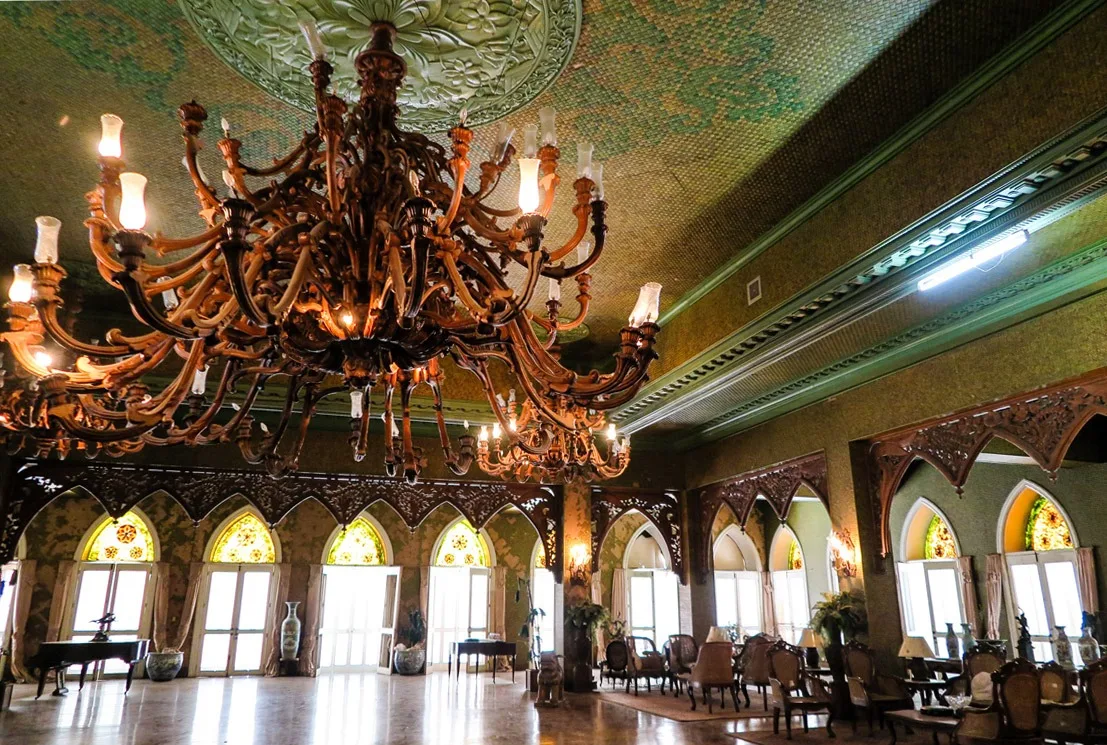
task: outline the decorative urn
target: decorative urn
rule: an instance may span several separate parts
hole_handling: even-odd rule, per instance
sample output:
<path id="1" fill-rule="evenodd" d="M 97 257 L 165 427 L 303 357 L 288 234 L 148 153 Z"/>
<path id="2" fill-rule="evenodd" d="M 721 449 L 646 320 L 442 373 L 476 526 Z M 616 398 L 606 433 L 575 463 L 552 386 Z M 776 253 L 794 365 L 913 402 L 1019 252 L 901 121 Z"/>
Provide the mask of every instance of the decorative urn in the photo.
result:
<path id="1" fill-rule="evenodd" d="M 289 661 L 297 659 L 300 641 L 301 622 L 297 615 L 297 608 L 300 601 L 286 601 L 287 614 L 281 625 L 281 661 Z"/>

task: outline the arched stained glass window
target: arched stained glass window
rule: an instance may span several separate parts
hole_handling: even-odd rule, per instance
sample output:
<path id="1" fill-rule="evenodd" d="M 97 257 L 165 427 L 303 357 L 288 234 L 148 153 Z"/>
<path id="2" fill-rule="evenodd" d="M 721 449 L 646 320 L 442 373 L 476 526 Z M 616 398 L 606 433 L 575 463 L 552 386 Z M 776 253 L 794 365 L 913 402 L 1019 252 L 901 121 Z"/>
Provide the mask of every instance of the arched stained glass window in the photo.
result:
<path id="1" fill-rule="evenodd" d="M 274 563 L 276 559 L 274 545 L 268 529 L 256 515 L 246 512 L 229 524 L 216 541 L 211 554 L 211 561 L 223 563 Z"/>
<path id="2" fill-rule="evenodd" d="M 1027 550 L 1038 551 L 1047 551 L 1073 548 L 1073 541 L 1070 528 L 1064 517 L 1053 503 L 1049 499 L 1039 496 L 1031 508 L 1025 535 L 1025 545 Z"/>
<path id="3" fill-rule="evenodd" d="M 96 530 L 86 547 L 84 560 L 91 562 L 99 561 L 104 562 L 127 561 L 142 562 L 153 561 L 155 557 L 154 544 L 149 528 L 137 514 L 129 511 L 117 520 L 106 518 Z"/>
<path id="4" fill-rule="evenodd" d="M 797 541 L 793 539 L 790 544 L 788 552 L 787 565 L 789 570 L 796 570 L 804 568 L 803 557 L 801 549 Z"/>
<path id="5" fill-rule="evenodd" d="M 957 557 L 957 551 L 953 536 L 949 528 L 939 515 L 935 514 L 931 519 L 927 529 L 924 541 L 923 554 L 923 559 L 948 559 Z"/>
<path id="6" fill-rule="evenodd" d="M 448 531 L 441 542 L 434 564 L 438 566 L 452 567 L 456 566 L 471 567 L 485 567 L 489 566 L 488 552 L 483 540 L 467 520 L 459 520 Z"/>
<path id="7" fill-rule="evenodd" d="M 541 569 L 546 568 L 546 554 L 543 546 L 540 543 L 535 554 L 535 568 Z"/>
<path id="8" fill-rule="evenodd" d="M 382 539 L 371 523 L 363 517 L 358 517 L 336 537 L 328 554 L 327 563 L 331 565 L 353 565 L 362 566 L 383 565 L 386 560 L 386 552 Z"/>

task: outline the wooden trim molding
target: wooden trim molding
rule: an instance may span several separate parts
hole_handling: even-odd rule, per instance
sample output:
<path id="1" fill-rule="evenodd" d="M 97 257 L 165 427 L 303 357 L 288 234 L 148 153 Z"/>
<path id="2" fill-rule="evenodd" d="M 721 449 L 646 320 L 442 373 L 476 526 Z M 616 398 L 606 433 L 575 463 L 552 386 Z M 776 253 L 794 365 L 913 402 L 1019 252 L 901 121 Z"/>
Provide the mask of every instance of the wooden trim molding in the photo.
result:
<path id="1" fill-rule="evenodd" d="M 34 516 L 60 494 L 80 486 L 99 502 L 111 517 L 120 517 L 152 493 L 163 492 L 178 502 L 196 524 L 222 502 L 238 495 L 254 506 L 270 526 L 276 525 L 296 506 L 312 497 L 321 503 L 341 525 L 347 525 L 369 506 L 380 500 L 392 507 L 412 532 L 435 508 L 449 503 L 479 530 L 499 511 L 509 506 L 519 509 L 533 525 L 544 543 L 548 565 L 560 583 L 563 564 L 562 496 L 559 490 L 537 485 L 496 482 L 462 482 L 423 480 L 415 485 L 383 477 L 346 474 L 296 473 L 277 480 L 260 471 L 190 467 L 141 466 L 122 463 L 71 464 L 62 461 L 17 461 L 0 502 L 0 565 L 13 558 L 17 542 Z"/>
<path id="2" fill-rule="evenodd" d="M 867 450 L 870 495 L 883 557 L 890 556 L 892 547 L 890 517 L 891 503 L 911 463 L 919 458 L 934 466 L 960 493 L 977 458 L 992 438 L 999 437 L 1018 447 L 1050 474 L 1055 474 L 1077 434 L 1094 415 L 1107 413 L 1107 367 L 1077 378 L 870 438 Z"/>
<path id="3" fill-rule="evenodd" d="M 633 510 L 640 512 L 659 532 L 667 547 L 672 563 L 672 568 L 677 574 L 682 584 L 688 584 L 685 566 L 679 498 L 674 491 L 644 491 L 630 488 L 612 487 L 593 487 L 591 498 L 592 544 L 592 571 L 600 571 L 599 558 L 603 542 L 614 523 L 623 515 Z"/>
<path id="4" fill-rule="evenodd" d="M 758 495 L 765 497 L 778 517 L 783 521 L 787 519 L 793 499 L 801 485 L 807 485 L 829 510 L 827 483 L 827 464 L 824 451 L 810 454 L 746 472 L 730 479 L 705 486 L 695 491 L 695 502 L 699 507 L 699 534 L 694 541 L 698 549 L 694 558 L 700 583 L 706 583 L 713 568 L 711 528 L 718 513 L 724 504 L 731 509 L 744 529 Z"/>

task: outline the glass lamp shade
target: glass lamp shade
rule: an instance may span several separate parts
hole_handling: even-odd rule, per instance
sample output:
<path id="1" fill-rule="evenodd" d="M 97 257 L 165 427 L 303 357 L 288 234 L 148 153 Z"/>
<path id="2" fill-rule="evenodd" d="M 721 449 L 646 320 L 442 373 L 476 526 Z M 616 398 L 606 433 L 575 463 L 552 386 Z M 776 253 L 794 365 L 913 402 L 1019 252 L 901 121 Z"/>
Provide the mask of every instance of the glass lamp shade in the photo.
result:
<path id="1" fill-rule="evenodd" d="M 934 657 L 934 653 L 926 639 L 914 636 L 909 636 L 904 639 L 898 652 L 898 657 L 913 658 L 930 658 Z"/>
<path id="2" fill-rule="evenodd" d="M 13 266 L 13 278 L 8 293 L 9 301 L 15 303 L 29 303 L 33 295 L 33 275 L 30 266 L 26 264 L 17 264 Z"/>
<path id="3" fill-rule="evenodd" d="M 120 173 L 119 178 L 122 192 L 119 210 L 119 223 L 128 230 L 140 230 L 145 227 L 147 218 L 144 200 L 144 192 L 147 182 L 146 177 L 138 173 L 130 172 Z"/>
<path id="4" fill-rule="evenodd" d="M 538 125 L 527 125 L 524 129 L 524 141 L 522 153 L 523 158 L 534 158 L 537 156 L 538 144 L 537 146 L 538 129 Z"/>
<path id="5" fill-rule="evenodd" d="M 317 26 L 313 20 L 306 20 L 299 23 L 300 29 L 306 41 L 311 54 L 314 59 L 320 60 L 325 59 L 327 50 Z"/>
<path id="6" fill-rule="evenodd" d="M 591 178 L 592 174 L 592 161 L 593 147 L 592 143 L 585 141 L 577 142 L 577 151 L 576 174 L 576 178 Z"/>
<path id="7" fill-rule="evenodd" d="M 555 110 L 551 107 L 541 107 L 538 112 L 540 121 L 542 136 L 542 142 L 543 146 L 557 146 L 557 138 L 555 118 Z"/>
<path id="8" fill-rule="evenodd" d="M 537 211 L 540 201 L 538 178 L 538 169 L 540 161 L 535 158 L 519 158 L 520 175 L 519 196 L 519 206 L 523 213 L 532 213 Z"/>
<path id="9" fill-rule="evenodd" d="M 591 166 L 591 177 L 594 183 L 593 192 L 593 199 L 596 201 L 604 201 L 603 163 L 593 162 Z"/>
<path id="10" fill-rule="evenodd" d="M 102 114 L 101 119 L 101 137 L 98 148 L 99 156 L 119 158 L 122 156 L 121 143 L 121 130 L 124 122 L 119 116 L 112 114 Z"/>
<path id="11" fill-rule="evenodd" d="M 637 302 L 629 318 L 629 325 L 636 327 L 648 322 L 652 323 L 656 322 L 659 315 L 660 292 L 662 288 L 659 283 L 651 282 L 642 286 Z"/>
<path id="12" fill-rule="evenodd" d="M 35 263 L 58 263 L 58 240 L 61 224 L 60 220 L 51 216 L 40 216 L 36 218 L 37 238 L 34 254 Z"/>
<path id="13" fill-rule="evenodd" d="M 560 284 L 559 280 L 553 278 L 549 278 L 548 295 L 548 300 L 559 302 L 561 298 L 560 293 Z"/>
<path id="14" fill-rule="evenodd" d="M 206 387 L 206 381 L 208 372 L 208 368 L 205 366 L 195 371 L 190 392 L 195 395 L 204 395 Z"/>
<path id="15" fill-rule="evenodd" d="M 362 416 L 362 411 L 364 392 L 359 390 L 355 390 L 350 393 L 351 403 L 351 411 L 350 415 L 352 419 L 360 419 Z"/>
<path id="16" fill-rule="evenodd" d="M 507 149 L 516 130 L 505 121 L 501 120 L 498 125 L 497 129 L 494 152 L 494 160 L 498 163 L 502 161 L 506 154 Z"/>
<path id="17" fill-rule="evenodd" d="M 582 264 L 588 259 L 592 251 L 591 241 L 583 240 L 577 245 L 577 263 Z"/>

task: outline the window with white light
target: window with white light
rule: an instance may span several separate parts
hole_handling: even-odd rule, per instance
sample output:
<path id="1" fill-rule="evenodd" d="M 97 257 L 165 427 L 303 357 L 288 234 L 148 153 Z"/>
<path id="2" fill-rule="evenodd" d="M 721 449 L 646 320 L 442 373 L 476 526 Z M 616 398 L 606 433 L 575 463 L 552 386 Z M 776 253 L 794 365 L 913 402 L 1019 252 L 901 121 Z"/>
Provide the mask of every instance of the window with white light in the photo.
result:
<path id="1" fill-rule="evenodd" d="M 922 637 L 928 641 L 936 655 L 944 658 L 948 652 L 945 639 L 950 625 L 960 635 L 965 619 L 957 561 L 959 554 L 958 544 L 946 517 L 929 501 L 920 499 L 912 508 L 905 521 L 900 551 L 903 561 L 897 563 L 897 576 L 904 635 Z"/>
<path id="2" fill-rule="evenodd" d="M 678 587 L 678 576 L 670 570 L 667 555 L 655 537 L 647 530 L 643 530 L 629 543 L 625 559 L 626 564 L 631 635 L 647 637 L 653 640 L 656 648 L 660 650 L 670 635 L 680 633 Z"/>
<path id="3" fill-rule="evenodd" d="M 802 549 L 795 534 L 786 525 L 782 525 L 777 532 L 770 551 L 770 564 L 772 568 L 773 596 L 778 635 L 783 639 L 794 644 L 798 642 L 803 630 L 810 623 L 810 609 L 805 562 Z"/>
<path id="4" fill-rule="evenodd" d="M 532 607 L 542 612 L 536 621 L 534 632 L 537 638 L 533 644 L 539 652 L 555 652 L 555 630 L 556 598 L 557 585 L 552 571 L 546 567 L 546 555 L 540 540 L 536 545 L 531 582 L 531 597 Z"/>
<path id="5" fill-rule="evenodd" d="M 714 546 L 714 569 L 716 608 L 716 625 L 723 627 L 736 627 L 740 637 L 751 636 L 762 631 L 761 585 L 761 565 L 757 550 L 749 536 L 735 526 L 729 526 L 717 539 Z"/>
<path id="6" fill-rule="evenodd" d="M 485 539 L 467 520 L 459 519 L 446 529 L 439 540 L 430 574 L 429 636 L 428 640 L 429 664 L 446 665 L 454 643 L 473 638 L 482 639 L 487 637 L 488 631 L 491 584 L 491 555 Z"/>

